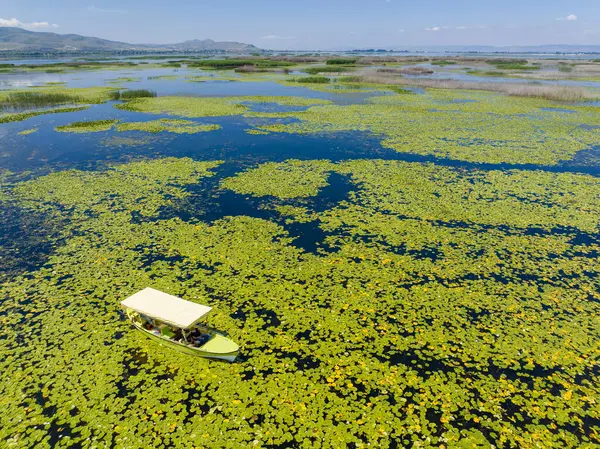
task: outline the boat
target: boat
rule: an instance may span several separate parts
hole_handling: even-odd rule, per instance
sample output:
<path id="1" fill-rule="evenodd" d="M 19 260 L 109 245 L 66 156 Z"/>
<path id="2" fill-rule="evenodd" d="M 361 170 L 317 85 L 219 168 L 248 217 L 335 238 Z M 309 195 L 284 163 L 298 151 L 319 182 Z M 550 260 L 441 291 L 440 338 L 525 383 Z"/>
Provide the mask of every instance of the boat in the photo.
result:
<path id="1" fill-rule="evenodd" d="M 148 287 L 134 294 L 121 302 L 127 316 L 135 327 L 150 339 L 190 355 L 233 362 L 239 353 L 239 346 L 223 333 L 200 323 L 211 311 L 211 307 L 192 302 Z"/>

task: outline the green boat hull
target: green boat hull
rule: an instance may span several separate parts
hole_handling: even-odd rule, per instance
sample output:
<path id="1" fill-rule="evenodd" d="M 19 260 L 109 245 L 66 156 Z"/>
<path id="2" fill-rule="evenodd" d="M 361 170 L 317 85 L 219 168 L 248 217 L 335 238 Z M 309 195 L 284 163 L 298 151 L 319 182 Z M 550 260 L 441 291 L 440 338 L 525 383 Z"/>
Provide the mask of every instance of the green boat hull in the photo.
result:
<path id="1" fill-rule="evenodd" d="M 154 334 L 136 325 L 136 323 L 132 323 L 139 331 L 149 338 L 161 344 L 189 355 L 207 358 L 223 360 L 233 362 L 236 358 L 239 352 L 236 344 L 221 334 L 215 333 L 209 342 L 199 348 L 191 347 L 177 342 L 162 336 Z M 219 350 L 219 346 L 224 347 L 224 352 Z M 235 347 L 235 350 L 227 350 L 232 348 Z"/>

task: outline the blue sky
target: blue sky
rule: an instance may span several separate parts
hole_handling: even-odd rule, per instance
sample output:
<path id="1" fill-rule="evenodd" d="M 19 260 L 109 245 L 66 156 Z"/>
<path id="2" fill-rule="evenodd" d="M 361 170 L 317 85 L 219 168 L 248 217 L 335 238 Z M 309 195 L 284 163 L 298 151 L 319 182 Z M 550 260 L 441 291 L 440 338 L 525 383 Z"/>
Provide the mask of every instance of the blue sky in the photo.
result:
<path id="1" fill-rule="evenodd" d="M 195 0 L 119 0 L 98 0 L 88 3 L 83 0 L 4 0 L 0 8 L 0 26 L 19 26 L 30 30 L 80 34 L 135 43 L 172 43 L 190 39 L 235 40 L 254 44 L 262 48 L 293 49 L 315 49 L 418 46 L 431 45 L 498 45 L 581 44 L 600 44 L 600 0 L 422 0 L 418 2 L 399 0 Z"/>

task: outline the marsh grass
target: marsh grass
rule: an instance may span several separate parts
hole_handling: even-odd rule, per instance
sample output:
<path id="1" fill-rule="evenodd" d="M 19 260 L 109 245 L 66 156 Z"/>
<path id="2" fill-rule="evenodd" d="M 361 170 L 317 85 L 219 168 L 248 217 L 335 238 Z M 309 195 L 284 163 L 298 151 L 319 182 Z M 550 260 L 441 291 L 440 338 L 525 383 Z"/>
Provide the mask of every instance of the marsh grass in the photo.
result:
<path id="1" fill-rule="evenodd" d="M 435 73 L 433 70 L 421 67 L 407 67 L 405 68 L 388 68 L 378 69 L 377 72 L 380 73 L 403 74 L 412 75 L 427 75 Z"/>
<path id="2" fill-rule="evenodd" d="M 310 77 L 305 77 L 297 78 L 293 79 L 293 81 L 299 83 L 320 84 L 329 84 L 331 80 L 327 77 L 323 76 L 308 76 Z"/>
<path id="3" fill-rule="evenodd" d="M 488 64 L 493 65 L 502 65 L 511 64 L 524 65 L 528 64 L 529 61 L 527 59 L 507 58 L 500 58 L 496 59 L 491 59 L 484 61 Z"/>
<path id="4" fill-rule="evenodd" d="M 409 79 L 386 76 L 383 74 L 361 75 L 361 82 L 388 85 L 405 85 L 428 88 L 443 89 L 474 90 L 489 91 L 498 92 L 513 96 L 542 98 L 550 100 L 575 102 L 589 100 L 597 98 L 588 90 L 582 87 L 509 83 L 487 83 L 471 81 L 462 81 L 447 79 Z"/>
<path id="5" fill-rule="evenodd" d="M 281 60 L 259 59 L 224 59 L 220 60 L 206 60 L 189 62 L 187 66 L 192 68 L 196 67 L 201 68 L 224 69 L 234 69 L 245 66 L 252 66 L 261 68 L 276 67 L 282 67 L 294 65 L 294 63 Z"/>
<path id="6" fill-rule="evenodd" d="M 355 64 L 358 60 L 358 58 L 337 58 L 333 59 L 330 59 L 326 61 L 327 66 L 328 65 L 348 65 Z"/>
<path id="7" fill-rule="evenodd" d="M 407 89 L 399 87 L 395 87 L 391 89 L 394 92 L 398 94 L 407 95 L 414 95 L 415 93 L 414 91 Z"/>
<path id="8" fill-rule="evenodd" d="M 345 83 L 360 83 L 362 79 L 361 76 L 345 76 L 337 79 L 338 82 Z"/>
<path id="9" fill-rule="evenodd" d="M 316 66 L 310 67 L 302 70 L 311 75 L 318 75 L 324 73 L 331 73 L 332 71 L 338 73 L 345 72 L 349 72 L 355 70 L 355 67 L 341 66 L 337 66 L 333 68 L 325 66 Z"/>
<path id="10" fill-rule="evenodd" d="M 134 90 L 115 91 L 111 93 L 111 100 L 130 100 L 138 98 L 152 98 L 157 96 L 157 93 L 155 91 L 144 89 L 138 89 Z"/>
<path id="11" fill-rule="evenodd" d="M 529 70 L 533 71 L 534 70 L 539 70 L 542 68 L 539 66 L 530 66 L 514 64 L 507 64 L 505 65 L 501 65 L 495 66 L 499 69 L 504 70 L 519 70 L 517 71 Z"/>
<path id="12" fill-rule="evenodd" d="M 535 65 L 528 65 L 528 61 L 524 59 L 513 59 L 515 60 L 507 59 L 500 59 L 496 60 L 486 60 L 487 64 L 495 66 L 497 69 L 506 70 L 538 70 L 542 67 L 539 64 Z"/>
<path id="13" fill-rule="evenodd" d="M 472 70 L 467 70 L 467 74 L 475 76 L 482 76 L 497 77 L 501 77 L 506 75 L 506 73 L 502 71 L 492 71 Z"/>
<path id="14" fill-rule="evenodd" d="M 15 92 L 9 94 L 0 105 L 0 109 L 16 109 L 23 108 L 46 107 L 68 104 L 75 104 L 83 100 L 82 98 L 74 95 L 64 93 L 48 92 Z"/>
<path id="15" fill-rule="evenodd" d="M 454 65 L 458 63 L 454 61 L 442 60 L 431 61 L 431 65 L 437 66 L 441 66 Z"/>
<path id="16" fill-rule="evenodd" d="M 69 70 L 78 69 L 85 70 L 114 67 L 117 68 L 134 67 L 138 64 L 128 61 L 72 61 L 70 62 L 60 62 L 45 64 L 25 64 L 12 67 L 13 70 L 26 71 L 41 71 L 47 73 L 60 73 Z"/>

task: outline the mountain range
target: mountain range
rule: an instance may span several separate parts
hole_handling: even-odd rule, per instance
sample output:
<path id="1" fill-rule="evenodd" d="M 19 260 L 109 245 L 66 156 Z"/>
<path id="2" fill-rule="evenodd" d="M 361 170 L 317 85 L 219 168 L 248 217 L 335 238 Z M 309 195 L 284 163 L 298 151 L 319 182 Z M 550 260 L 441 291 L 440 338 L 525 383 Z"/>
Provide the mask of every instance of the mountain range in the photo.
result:
<path id="1" fill-rule="evenodd" d="M 0 27 L 0 52 L 129 52 L 168 52 L 172 51 L 181 52 L 248 52 L 261 51 L 256 47 L 249 44 L 234 42 L 217 42 L 210 39 L 198 40 L 191 40 L 174 44 L 134 44 L 72 34 L 60 34 L 48 32 L 35 32 L 13 27 Z"/>
<path id="2" fill-rule="evenodd" d="M 0 27 L 0 53 L 116 53 L 189 52 L 217 52 L 250 53 L 262 51 L 253 45 L 237 42 L 219 42 L 209 39 L 200 40 L 196 39 L 174 44 L 134 44 L 72 34 L 60 34 L 48 32 L 35 32 L 15 27 Z M 499 47 L 489 46 L 459 45 L 437 46 L 396 46 L 387 49 L 393 51 L 425 52 L 476 53 L 600 53 L 600 45 L 555 45 Z M 352 47 L 331 49 L 330 51 L 353 51 Z"/>

